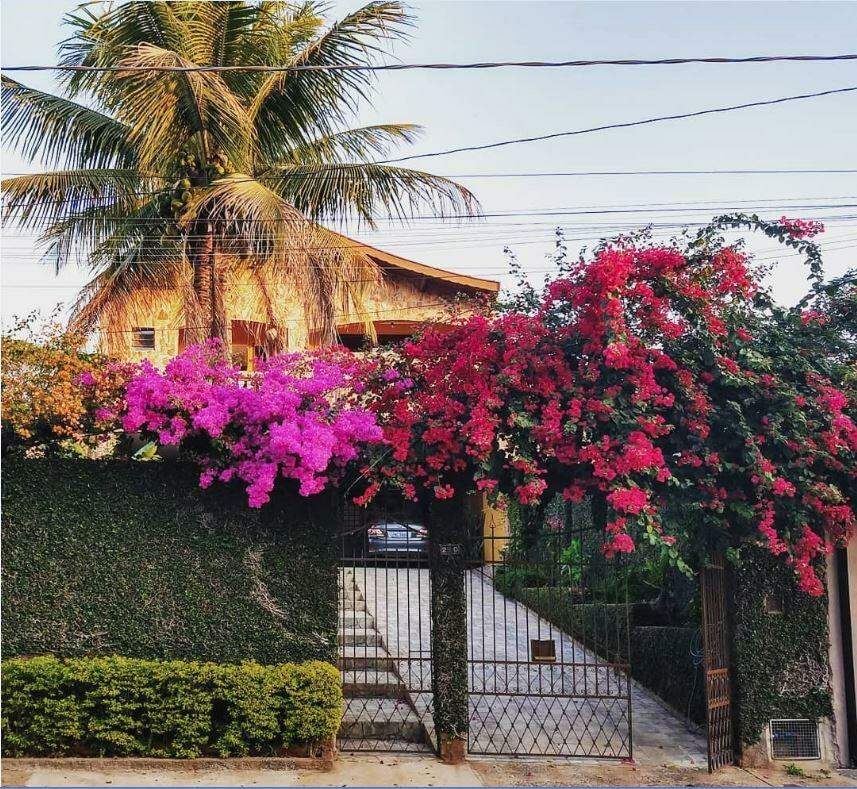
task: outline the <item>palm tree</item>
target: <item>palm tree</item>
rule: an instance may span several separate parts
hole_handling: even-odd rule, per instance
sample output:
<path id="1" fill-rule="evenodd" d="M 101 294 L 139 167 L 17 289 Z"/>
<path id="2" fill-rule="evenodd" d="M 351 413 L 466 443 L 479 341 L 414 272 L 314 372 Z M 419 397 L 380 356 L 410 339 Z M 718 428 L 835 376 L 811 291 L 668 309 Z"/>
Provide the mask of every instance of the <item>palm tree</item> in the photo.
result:
<path id="1" fill-rule="evenodd" d="M 94 274 L 74 304 L 72 322 L 79 329 L 122 315 L 131 294 L 180 288 L 189 340 L 226 336 L 224 293 L 230 272 L 250 270 L 262 287 L 274 277 L 293 277 L 303 295 L 307 318 L 318 336 L 333 337 L 335 312 L 345 304 L 360 313 L 362 297 L 379 272 L 371 261 L 318 223 L 352 217 L 372 227 L 377 216 L 405 219 L 418 210 L 474 214 L 478 206 L 471 193 L 450 180 L 423 172 L 370 161 L 397 143 L 413 141 L 421 129 L 409 123 L 350 128 L 346 125 L 372 87 L 371 72 L 356 70 L 175 70 L 206 66 L 335 66 L 347 63 L 370 65 L 388 43 L 404 36 L 411 21 L 398 0 L 376 0 L 325 29 L 317 2 L 135 2 L 113 5 L 84 4 L 65 18 L 73 33 L 60 46 L 60 65 L 98 67 L 103 70 L 65 70 L 62 79 L 63 97 L 42 92 L 2 76 L 2 121 L 5 139 L 15 142 L 23 154 L 58 170 L 4 179 L 5 219 L 35 230 L 58 268 L 71 260 L 85 260 Z M 279 326 L 278 305 L 268 298 L 269 323 Z"/>

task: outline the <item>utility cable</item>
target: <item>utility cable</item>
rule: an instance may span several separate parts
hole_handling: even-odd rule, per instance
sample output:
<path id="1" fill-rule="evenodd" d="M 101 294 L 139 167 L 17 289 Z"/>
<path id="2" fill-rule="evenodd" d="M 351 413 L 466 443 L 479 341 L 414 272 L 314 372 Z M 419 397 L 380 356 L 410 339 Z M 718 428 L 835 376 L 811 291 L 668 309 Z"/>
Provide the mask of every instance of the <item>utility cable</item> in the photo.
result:
<path id="1" fill-rule="evenodd" d="M 743 57 L 686 57 L 650 59 L 629 58 L 621 59 L 584 59 L 560 61 L 503 61 L 460 63 L 400 63 L 373 65 L 358 63 L 349 63 L 330 65 L 239 65 L 151 66 L 95 66 L 67 64 L 39 65 L 17 65 L 0 67 L 1 71 L 58 71 L 103 73 L 153 71 L 186 73 L 191 72 L 237 73 L 253 72 L 257 73 L 354 71 L 365 72 L 414 70 L 479 70 L 501 68 L 557 68 L 607 66 L 651 66 L 697 64 L 740 64 L 782 62 L 829 62 L 857 60 L 857 54 L 840 54 L 800 55 L 759 55 Z"/>
<path id="2" fill-rule="evenodd" d="M 376 161 L 375 164 L 391 164 L 416 159 L 443 156 L 457 153 L 479 151 L 519 144 L 574 136 L 615 129 L 634 127 L 667 121 L 690 118 L 763 106 L 770 106 L 783 103 L 857 91 L 857 86 L 840 88 L 744 103 L 700 110 L 693 112 L 659 116 L 633 121 L 603 125 L 576 130 L 557 132 L 549 134 L 505 140 L 480 145 L 455 148 Z"/>

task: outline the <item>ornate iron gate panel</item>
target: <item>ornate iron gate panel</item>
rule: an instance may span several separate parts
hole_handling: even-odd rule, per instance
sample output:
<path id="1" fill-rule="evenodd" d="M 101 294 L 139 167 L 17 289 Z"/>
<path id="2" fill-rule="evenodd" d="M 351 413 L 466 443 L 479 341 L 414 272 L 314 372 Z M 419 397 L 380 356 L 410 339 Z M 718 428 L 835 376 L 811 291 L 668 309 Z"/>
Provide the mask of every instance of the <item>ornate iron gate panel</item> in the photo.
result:
<path id="1" fill-rule="evenodd" d="M 469 614 L 469 752 L 479 754 L 540 755 L 618 758 L 632 757 L 631 685 L 629 667 L 627 584 L 621 566 L 605 559 L 600 550 L 602 532 L 594 528 L 588 507 L 579 507 L 567 516 L 563 506 L 535 523 L 510 532 L 505 514 L 490 511 L 469 552 L 467 578 Z"/>
<path id="2" fill-rule="evenodd" d="M 729 634 L 726 606 L 726 572 L 723 557 L 716 557 L 703 568 L 700 574 L 702 601 L 703 639 L 705 662 L 708 763 L 709 773 L 734 762 L 734 739 L 732 718 Z"/>
<path id="3" fill-rule="evenodd" d="M 339 587 L 339 662 L 345 698 L 345 710 L 338 743 L 342 751 L 428 751 L 436 749 L 432 724 L 430 589 L 428 535 L 416 514 L 400 501 L 387 500 L 366 511 L 346 504 L 340 529 L 341 553 Z"/>

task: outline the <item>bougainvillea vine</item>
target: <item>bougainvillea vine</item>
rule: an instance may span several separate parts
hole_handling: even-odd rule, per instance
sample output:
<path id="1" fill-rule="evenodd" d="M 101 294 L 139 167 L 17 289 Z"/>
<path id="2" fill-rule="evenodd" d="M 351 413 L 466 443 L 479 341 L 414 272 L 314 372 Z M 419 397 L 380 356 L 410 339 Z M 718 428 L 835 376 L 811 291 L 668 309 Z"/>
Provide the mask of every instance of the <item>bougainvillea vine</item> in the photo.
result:
<path id="1" fill-rule="evenodd" d="M 382 394 L 378 407 L 391 452 L 370 471 L 373 480 L 362 501 L 386 481 L 394 481 L 411 497 L 423 490 L 443 499 L 467 488 L 506 493 L 525 505 L 535 505 L 560 492 L 572 502 L 594 493 L 607 504 L 605 554 L 632 552 L 641 538 L 661 547 L 680 565 L 674 541 L 694 531 L 698 545 L 720 536 L 733 543 L 746 536 L 764 543 L 793 567 L 802 588 L 813 595 L 823 591 L 813 566 L 818 558 L 854 530 L 855 452 L 854 398 L 834 383 L 831 370 L 808 349 L 812 321 L 798 311 L 775 310 L 741 244 L 727 243 L 715 226 L 679 243 L 659 244 L 638 236 L 603 244 L 590 257 L 565 267 L 563 275 L 549 284 L 533 310 L 467 319 L 450 331 L 431 330 L 404 346 L 400 373 L 415 382 L 409 398 Z M 821 230 L 817 223 L 785 220 L 758 224 L 763 231 L 805 251 L 812 264 L 818 255 L 807 239 Z M 722 226 L 739 226 L 749 220 L 729 218 Z"/>
<path id="2" fill-rule="evenodd" d="M 296 480 L 301 495 L 312 495 L 337 482 L 348 464 L 356 459 L 369 444 L 381 441 L 382 435 L 373 413 L 358 402 L 365 385 L 359 377 L 361 367 L 357 359 L 347 354 L 296 354 L 279 356 L 260 364 L 260 369 L 247 377 L 228 361 L 217 340 L 203 346 L 193 346 L 168 363 L 162 372 L 146 362 L 128 387 L 123 424 L 125 431 L 143 431 L 162 445 L 188 445 L 202 464 L 201 483 L 204 488 L 216 481 L 243 480 L 251 508 L 265 504 L 278 480 Z"/>

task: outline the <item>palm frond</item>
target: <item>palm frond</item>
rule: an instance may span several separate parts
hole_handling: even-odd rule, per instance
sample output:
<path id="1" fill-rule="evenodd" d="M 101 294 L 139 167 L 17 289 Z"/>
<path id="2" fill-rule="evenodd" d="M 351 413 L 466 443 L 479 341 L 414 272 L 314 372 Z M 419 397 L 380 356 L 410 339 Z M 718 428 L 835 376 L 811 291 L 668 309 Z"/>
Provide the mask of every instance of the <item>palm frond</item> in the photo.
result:
<path id="1" fill-rule="evenodd" d="M 233 65 L 232 59 L 236 47 L 251 34 L 259 12 L 257 6 L 240 0 L 223 0 L 219 2 L 186 2 L 177 4 L 178 13 L 185 19 L 188 32 L 185 44 L 186 55 L 195 62 L 208 65 Z"/>
<path id="2" fill-rule="evenodd" d="M 316 221 L 342 221 L 350 215 L 371 227 L 375 227 L 375 220 L 381 216 L 404 220 L 424 210 L 440 217 L 451 215 L 478 216 L 479 203 L 469 190 L 449 179 L 416 170 L 372 163 L 327 164 L 271 167 L 265 179 L 266 184 L 305 215 Z"/>
<path id="3" fill-rule="evenodd" d="M 174 163 L 192 138 L 199 140 L 204 159 L 217 148 L 229 153 L 233 161 L 239 162 L 241 153 L 246 150 L 249 131 L 249 120 L 240 102 L 231 92 L 216 72 L 165 72 L 157 70 L 167 66 L 192 67 L 193 63 L 175 52 L 150 45 L 141 45 L 116 65 L 124 68 L 145 70 L 129 70 L 115 75 L 122 101 L 116 104 L 116 115 L 131 128 L 130 136 L 138 147 L 141 167 L 164 171 Z"/>
<path id="4" fill-rule="evenodd" d="M 240 258 L 247 265 L 260 270 L 265 277 L 285 279 L 294 283 L 294 291 L 300 293 L 310 331 L 327 342 L 333 341 L 337 314 L 342 313 L 342 304 L 356 304 L 363 313 L 362 299 L 369 287 L 380 282 L 380 272 L 376 264 L 348 239 L 309 221 L 287 201 L 263 184 L 239 173 L 216 182 L 190 205 L 180 223 L 188 230 L 205 224 L 214 227 L 219 249 L 226 258 Z"/>
<path id="5" fill-rule="evenodd" d="M 137 170 L 95 169 L 79 169 L 30 174 L 3 179 L 1 186 L 4 200 L 3 215 L 5 222 L 13 222 L 24 229 L 44 229 L 45 225 L 55 224 L 94 208 L 120 207 L 126 213 L 139 202 L 139 191 L 145 182 Z"/>
<path id="6" fill-rule="evenodd" d="M 113 66 L 140 45 L 148 45 L 176 52 L 187 57 L 191 31 L 180 12 L 183 6 L 194 6 L 198 3 L 173 3 L 162 0 L 133 0 L 119 4 L 85 3 L 65 16 L 64 23 L 75 31 L 60 46 L 60 63 L 64 65 Z M 115 83 L 114 75 L 108 72 L 84 72 L 69 71 L 61 73 L 65 86 L 73 96 L 84 91 L 94 95 L 107 105 L 111 105 L 110 96 Z"/>
<path id="7" fill-rule="evenodd" d="M 220 51 L 216 55 L 222 65 L 275 65 L 289 62 L 304 47 L 315 38 L 324 21 L 319 10 L 313 1 L 294 4 L 275 0 L 253 4 L 239 3 L 239 8 L 229 14 L 223 25 Z M 224 73 L 224 79 L 235 94 L 241 96 L 248 107 L 269 75 L 263 72 L 243 71 Z M 244 25 L 248 12 L 252 12 L 253 20 L 248 30 Z"/>
<path id="8" fill-rule="evenodd" d="M 383 156 L 396 144 L 401 142 L 412 143 L 422 134 L 422 127 L 414 124 L 381 124 L 350 129 L 329 134 L 297 147 L 290 152 L 287 160 L 296 165 L 309 164 L 341 163 L 364 160 L 373 155 Z"/>
<path id="9" fill-rule="evenodd" d="M 170 221 L 161 216 L 158 196 L 143 196 L 133 206 L 120 202 L 94 206 L 71 215 L 45 228 L 39 238 L 38 243 L 44 250 L 42 260 L 53 265 L 58 270 L 71 261 L 95 270 L 108 266 L 126 254 L 128 249 L 136 247 L 154 260 L 161 260 L 178 241 L 169 235 Z"/>
<path id="10" fill-rule="evenodd" d="M 237 254 L 254 255 L 270 261 L 282 260 L 291 247 L 307 244 L 311 232 L 307 221 L 294 207 L 280 197 L 276 192 L 245 174 L 236 173 L 213 182 L 209 188 L 199 191 L 187 207 L 180 221 L 182 227 L 188 229 L 199 223 L 213 224 L 217 229 L 216 235 L 229 247 L 223 251 Z"/>
<path id="11" fill-rule="evenodd" d="M 136 151 L 129 138 L 129 128 L 109 116 L 71 101 L 31 88 L 3 74 L 2 79 L 2 130 L 4 139 L 17 148 L 25 158 L 32 160 L 38 157 L 48 166 L 87 167 L 101 168 L 113 166 L 133 167 L 136 161 Z"/>
<path id="12" fill-rule="evenodd" d="M 307 143 L 318 135 L 332 133 L 355 112 L 360 101 L 367 97 L 367 89 L 372 81 L 372 72 L 341 70 L 282 72 L 271 75 L 263 82 L 250 106 L 250 113 L 262 158 L 268 160 L 282 158 L 287 147 Z M 379 0 L 364 6 L 333 25 L 307 45 L 289 61 L 288 65 L 317 65 L 332 66 L 350 63 L 371 63 L 387 42 L 404 37 L 411 20 L 398 0 Z"/>
<path id="13" fill-rule="evenodd" d="M 307 339 L 315 344 L 328 345 L 336 342 L 336 325 L 340 316 L 353 313 L 363 322 L 368 335 L 374 339 L 375 333 L 367 297 L 370 292 L 377 292 L 384 286 L 380 268 L 363 249 L 348 238 L 311 223 L 304 232 L 303 244 L 290 247 L 282 258 L 266 260 L 260 267 L 264 277 L 293 283 L 293 291 L 300 294 L 306 325 Z M 288 303 L 289 299 L 283 301 L 283 308 Z"/>
<path id="14" fill-rule="evenodd" d="M 101 270 L 82 288 L 72 306 L 70 324 L 72 331 L 88 332 L 99 323 L 103 325 L 109 350 L 115 352 L 118 346 L 126 346 L 129 339 L 127 329 L 134 324 L 132 312 L 147 313 L 162 306 L 164 293 L 179 288 L 186 268 L 185 260 L 178 258 L 169 265 L 142 260 L 130 252 L 126 257 L 116 260 L 112 265 Z"/>

